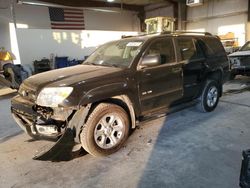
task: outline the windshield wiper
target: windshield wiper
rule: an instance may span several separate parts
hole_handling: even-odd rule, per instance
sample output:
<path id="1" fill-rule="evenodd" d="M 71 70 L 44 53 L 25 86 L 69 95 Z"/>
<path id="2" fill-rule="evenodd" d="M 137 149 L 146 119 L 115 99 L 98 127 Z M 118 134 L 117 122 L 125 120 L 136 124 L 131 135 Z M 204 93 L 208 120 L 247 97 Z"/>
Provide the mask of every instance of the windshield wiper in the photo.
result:
<path id="1" fill-rule="evenodd" d="M 87 63 L 83 63 L 83 65 L 99 65 L 101 64 L 97 64 L 92 62 L 85 62 Z"/>
<path id="2" fill-rule="evenodd" d="M 116 64 L 108 64 L 112 67 L 121 67 Z"/>
<path id="3" fill-rule="evenodd" d="M 118 67 L 119 69 L 120 66 L 116 64 L 113 64 L 105 63 L 101 65 L 112 67 Z"/>

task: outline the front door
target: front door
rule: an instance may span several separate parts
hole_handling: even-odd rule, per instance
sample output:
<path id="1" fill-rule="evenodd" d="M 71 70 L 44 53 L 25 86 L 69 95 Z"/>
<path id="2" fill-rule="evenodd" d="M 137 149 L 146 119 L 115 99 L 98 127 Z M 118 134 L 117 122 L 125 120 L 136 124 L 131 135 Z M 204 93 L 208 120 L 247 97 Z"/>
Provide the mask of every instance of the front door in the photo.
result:
<path id="1" fill-rule="evenodd" d="M 167 108 L 175 101 L 181 98 L 183 94 L 183 81 L 182 64 L 176 62 L 175 52 L 173 42 L 171 38 L 160 38 L 162 39 L 157 39 L 151 43 L 144 54 L 144 57 L 148 55 L 160 55 L 161 59 L 159 64 L 155 66 L 151 67 L 138 68 L 138 79 L 137 81 L 140 99 L 142 115 L 149 112 L 163 108 Z"/>

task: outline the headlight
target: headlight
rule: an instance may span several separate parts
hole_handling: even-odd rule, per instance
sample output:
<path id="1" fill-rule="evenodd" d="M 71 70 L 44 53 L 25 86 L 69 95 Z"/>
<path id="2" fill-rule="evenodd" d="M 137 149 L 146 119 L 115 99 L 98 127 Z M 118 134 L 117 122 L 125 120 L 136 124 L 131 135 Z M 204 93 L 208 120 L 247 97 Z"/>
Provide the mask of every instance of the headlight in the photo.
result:
<path id="1" fill-rule="evenodd" d="M 42 90 L 39 94 L 37 98 L 37 104 L 41 106 L 54 107 L 58 107 L 58 104 L 62 103 L 68 96 L 72 93 L 73 89 L 72 87 L 49 87 L 51 88 L 46 88 L 42 89 Z"/>

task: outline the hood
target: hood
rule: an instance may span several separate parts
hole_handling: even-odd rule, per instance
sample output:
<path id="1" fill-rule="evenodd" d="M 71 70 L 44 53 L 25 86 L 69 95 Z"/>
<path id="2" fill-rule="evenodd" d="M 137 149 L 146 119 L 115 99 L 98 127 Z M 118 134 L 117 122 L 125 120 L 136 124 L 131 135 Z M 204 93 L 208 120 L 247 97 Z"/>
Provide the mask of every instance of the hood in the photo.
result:
<path id="1" fill-rule="evenodd" d="M 24 81 L 24 84 L 30 87 L 35 90 L 39 90 L 44 87 L 53 87 L 66 86 L 77 85 L 80 83 L 87 82 L 91 79 L 100 79 L 100 77 L 110 77 L 110 75 L 117 73 L 121 73 L 122 69 L 114 67 L 97 66 L 89 65 L 76 65 L 78 66 L 69 67 L 50 71 L 38 74 L 30 77 Z"/>
<path id="2" fill-rule="evenodd" d="M 250 56 L 250 51 L 238 51 L 236 52 L 235 52 L 229 55 L 229 57 L 243 56 Z"/>

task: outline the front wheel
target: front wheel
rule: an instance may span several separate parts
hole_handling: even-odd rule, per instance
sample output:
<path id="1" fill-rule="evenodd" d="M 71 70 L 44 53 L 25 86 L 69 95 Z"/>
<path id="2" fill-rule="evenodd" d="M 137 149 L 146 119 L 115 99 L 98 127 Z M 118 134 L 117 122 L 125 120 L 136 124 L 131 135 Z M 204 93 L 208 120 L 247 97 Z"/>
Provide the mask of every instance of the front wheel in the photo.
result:
<path id="1" fill-rule="evenodd" d="M 111 154 L 115 152 L 120 149 L 120 148 L 124 143 L 128 137 L 129 133 L 130 122 L 126 111 L 118 105 L 106 103 L 101 103 L 93 110 L 89 116 L 87 121 L 83 127 L 80 136 L 81 143 L 83 148 L 89 153 L 94 156 L 103 156 Z"/>
<path id="2" fill-rule="evenodd" d="M 199 99 L 199 102 L 198 107 L 200 111 L 205 112 L 209 112 L 213 111 L 216 107 L 219 101 L 219 86 L 217 82 L 213 80 L 207 80 L 204 88 L 203 89 L 202 93 Z"/>

